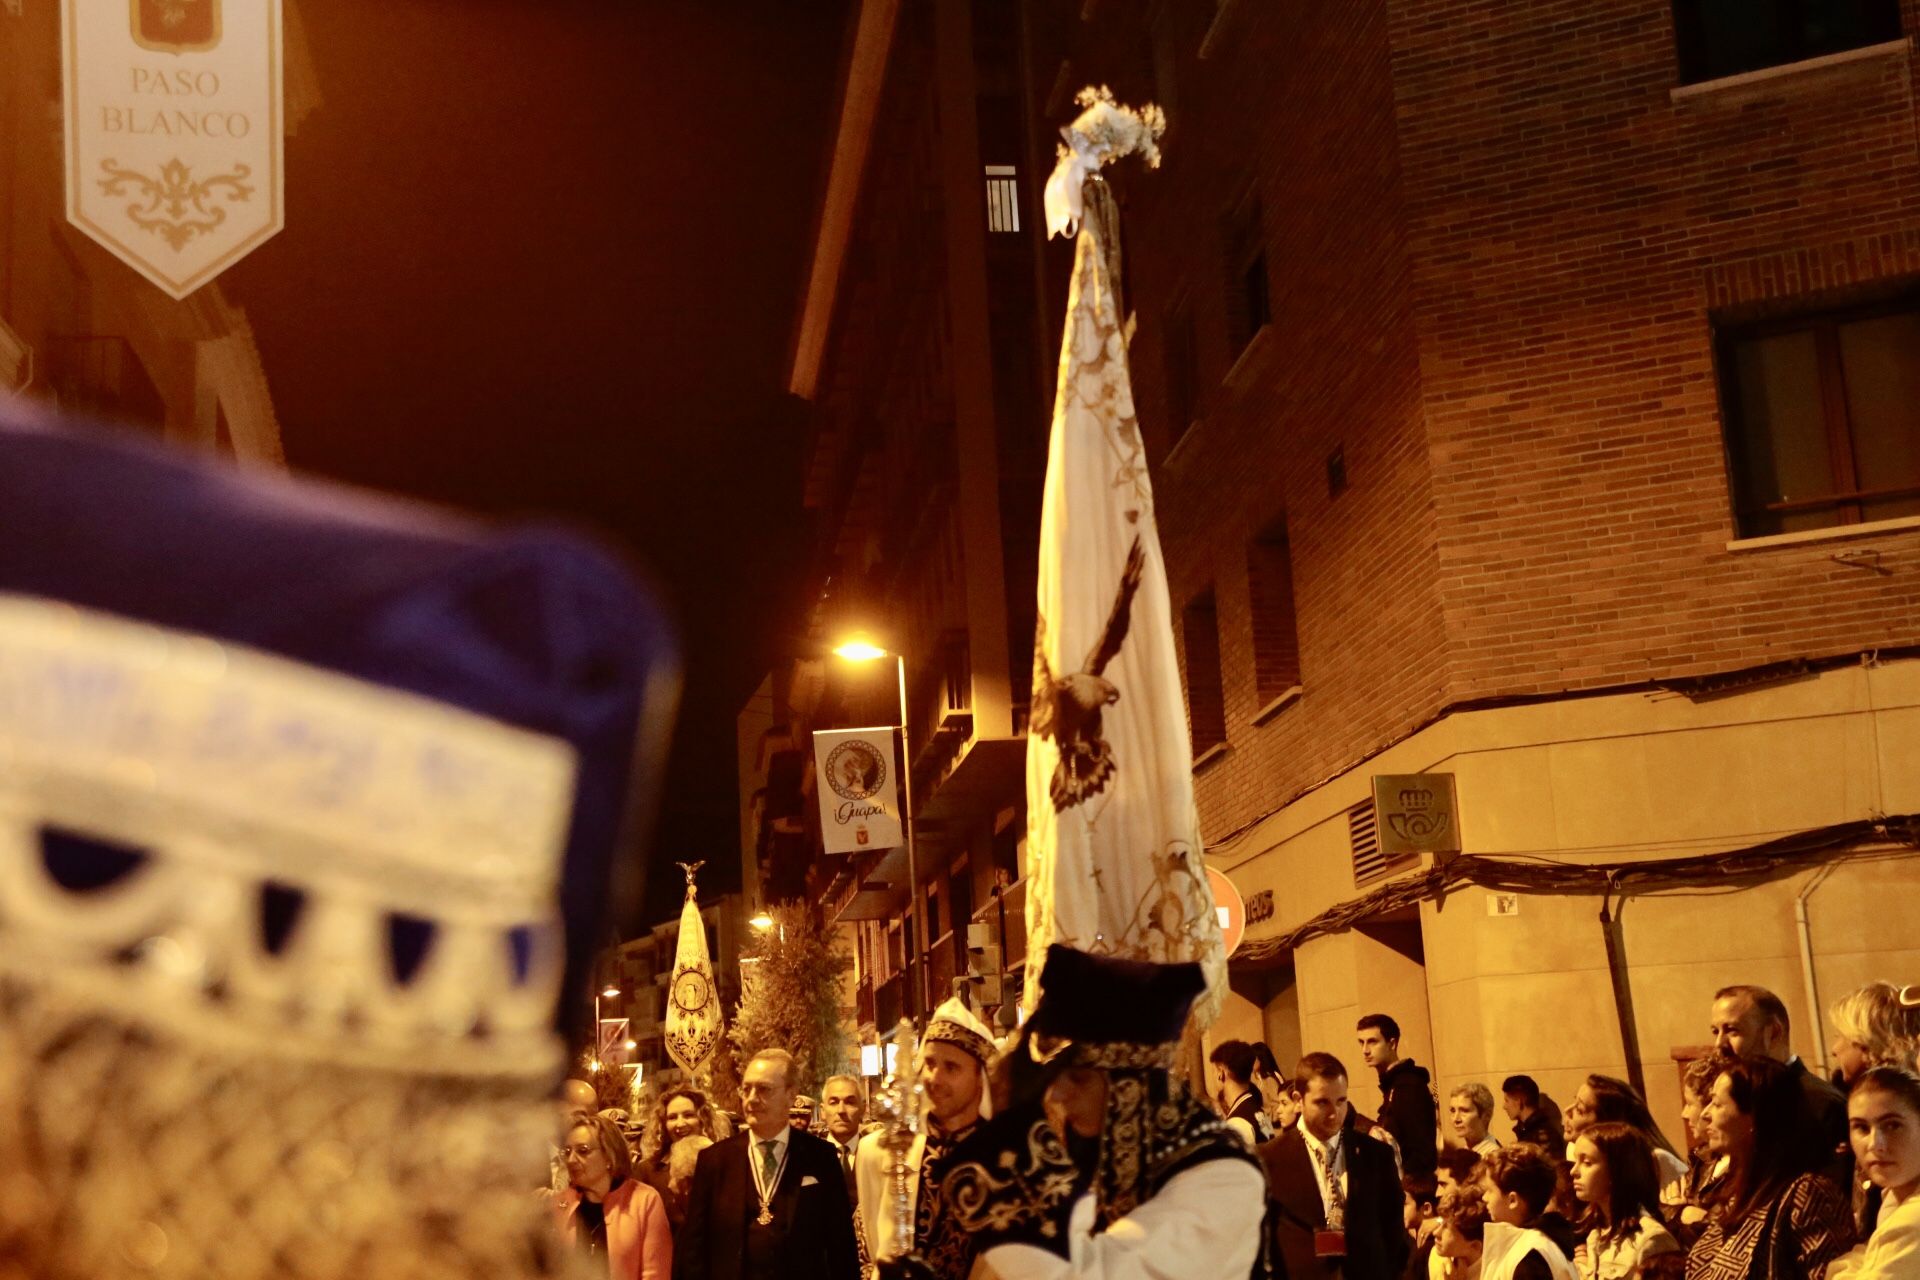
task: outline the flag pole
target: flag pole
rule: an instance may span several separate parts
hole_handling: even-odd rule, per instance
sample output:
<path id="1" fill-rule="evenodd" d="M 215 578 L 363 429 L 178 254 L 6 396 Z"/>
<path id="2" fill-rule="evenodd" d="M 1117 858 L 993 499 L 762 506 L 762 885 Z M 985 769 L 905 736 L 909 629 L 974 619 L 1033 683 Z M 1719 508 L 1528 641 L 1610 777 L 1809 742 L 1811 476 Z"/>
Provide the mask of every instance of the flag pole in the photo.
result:
<path id="1" fill-rule="evenodd" d="M 908 958 L 908 987 L 907 1016 L 917 1027 L 919 1011 L 923 1004 L 921 986 L 924 979 L 924 966 L 919 962 L 923 952 L 915 845 L 911 774 L 912 768 L 907 690 L 904 653 L 895 651 L 900 711 L 902 807 L 901 812 L 907 861 L 909 893 L 908 915 L 913 953 Z"/>

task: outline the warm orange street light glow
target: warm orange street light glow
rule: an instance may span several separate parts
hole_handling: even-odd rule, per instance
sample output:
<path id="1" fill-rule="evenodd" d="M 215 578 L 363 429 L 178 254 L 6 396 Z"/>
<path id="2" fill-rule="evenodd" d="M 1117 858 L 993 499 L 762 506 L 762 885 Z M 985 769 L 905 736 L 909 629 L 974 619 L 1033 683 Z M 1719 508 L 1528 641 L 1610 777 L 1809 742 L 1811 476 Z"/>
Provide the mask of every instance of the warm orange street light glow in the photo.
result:
<path id="1" fill-rule="evenodd" d="M 836 646 L 832 651 L 835 655 L 847 661 L 860 662 L 872 661 L 889 656 L 887 650 L 865 639 L 855 638 Z"/>
<path id="2" fill-rule="evenodd" d="M 775 922 L 772 916 L 764 911 L 750 918 L 748 922 L 750 926 L 758 930 L 764 930 L 772 928 Z"/>
<path id="3" fill-rule="evenodd" d="M 602 998 L 611 999 L 618 997 L 621 993 L 617 987 L 610 984 L 601 993 Z"/>

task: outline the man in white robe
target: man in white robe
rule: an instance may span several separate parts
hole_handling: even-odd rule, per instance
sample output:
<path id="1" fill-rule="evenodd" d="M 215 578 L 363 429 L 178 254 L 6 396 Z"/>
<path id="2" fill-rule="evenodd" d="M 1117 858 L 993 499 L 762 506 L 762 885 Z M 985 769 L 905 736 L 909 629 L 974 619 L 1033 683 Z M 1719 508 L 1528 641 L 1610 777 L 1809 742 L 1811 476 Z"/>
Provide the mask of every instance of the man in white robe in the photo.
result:
<path id="1" fill-rule="evenodd" d="M 928 1103 L 925 1131 L 916 1136 L 908 1152 L 908 1210 L 916 1224 L 916 1238 L 923 1232 L 934 1198 L 927 1190 L 930 1183 L 937 1184 L 939 1163 L 954 1147 L 974 1132 L 984 1113 L 986 1101 L 986 1064 L 995 1049 L 989 1028 L 956 996 L 936 1010 L 920 1042 L 919 1079 Z M 876 1261 L 893 1257 L 894 1210 L 884 1133 L 873 1130 L 860 1139 L 855 1161 L 858 1209 L 869 1255 Z"/>

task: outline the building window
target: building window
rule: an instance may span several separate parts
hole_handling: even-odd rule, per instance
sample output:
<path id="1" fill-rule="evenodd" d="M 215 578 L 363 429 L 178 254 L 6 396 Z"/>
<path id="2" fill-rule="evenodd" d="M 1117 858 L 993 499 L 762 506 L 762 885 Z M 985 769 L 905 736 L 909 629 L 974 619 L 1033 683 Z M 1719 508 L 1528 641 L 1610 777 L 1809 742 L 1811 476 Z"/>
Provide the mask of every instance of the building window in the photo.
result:
<path id="1" fill-rule="evenodd" d="M 1284 518 L 1274 522 L 1247 548 L 1257 697 L 1263 708 L 1300 685 L 1299 651 L 1288 538 Z"/>
<path id="2" fill-rule="evenodd" d="M 1209 590 L 1188 603 L 1183 612 L 1183 635 L 1185 650 L 1187 695 L 1192 748 L 1196 757 L 1226 741 L 1226 731 L 1217 610 L 1213 590 Z"/>
<path id="3" fill-rule="evenodd" d="M 1196 418 L 1196 394 L 1198 382 L 1197 352 L 1193 318 L 1188 299 L 1183 296 L 1165 314 L 1163 345 L 1166 406 L 1171 441 L 1179 441 Z"/>
<path id="4" fill-rule="evenodd" d="M 1745 538 L 1920 515 L 1920 310 L 1911 299 L 1896 306 L 1880 306 L 1723 331 L 1719 335 L 1722 402 L 1738 531 Z"/>
<path id="5" fill-rule="evenodd" d="M 1012 232 L 1020 231 L 1018 191 L 1016 166 L 1007 165 L 985 165 L 985 174 L 989 232 Z"/>
<path id="6" fill-rule="evenodd" d="M 1003 888 L 1013 885 L 1019 880 L 1019 841 L 1023 830 L 1012 823 L 993 835 L 993 859 L 994 877 L 996 886 Z"/>
<path id="7" fill-rule="evenodd" d="M 1257 194 L 1250 192 L 1223 221 L 1223 243 L 1225 255 L 1228 332 L 1230 348 L 1236 357 L 1271 319 L 1267 256 L 1261 205 Z"/>
<path id="8" fill-rule="evenodd" d="M 1674 0 L 1674 19 L 1681 82 L 1688 83 L 1710 80 L 1901 38 L 1899 0 Z"/>

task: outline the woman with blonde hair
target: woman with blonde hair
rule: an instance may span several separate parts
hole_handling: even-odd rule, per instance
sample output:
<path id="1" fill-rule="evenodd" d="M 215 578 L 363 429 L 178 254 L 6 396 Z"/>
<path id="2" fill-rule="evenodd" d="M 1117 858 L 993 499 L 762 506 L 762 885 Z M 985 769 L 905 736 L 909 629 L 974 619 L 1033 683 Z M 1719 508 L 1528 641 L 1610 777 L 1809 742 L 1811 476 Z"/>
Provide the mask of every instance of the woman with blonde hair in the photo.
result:
<path id="1" fill-rule="evenodd" d="M 653 1188 L 634 1176 L 630 1151 L 618 1125 L 604 1115 L 579 1115 L 565 1133 L 563 1150 L 570 1184 L 556 1205 L 561 1231 L 583 1252 L 605 1259 L 608 1280 L 669 1280 L 672 1270 L 672 1246 L 664 1202 Z"/>
<path id="2" fill-rule="evenodd" d="M 1846 1089 L 1858 1080 L 1873 1066 L 1896 1066 L 1912 1071 L 1916 1063 L 1916 1050 L 1920 1048 L 1920 1011 L 1903 1003 L 1901 987 L 1879 980 L 1841 997 L 1829 1008 L 1829 1019 L 1835 1034 L 1828 1051 Z"/>
<path id="3" fill-rule="evenodd" d="M 638 1175 L 662 1197 L 667 1207 L 671 1228 L 676 1234 L 685 1221 L 685 1192 L 676 1197 L 673 1190 L 670 1163 L 672 1150 L 685 1138 L 697 1136 L 715 1143 L 726 1136 L 707 1098 L 699 1090 L 683 1086 L 664 1091 L 649 1114 Z"/>

